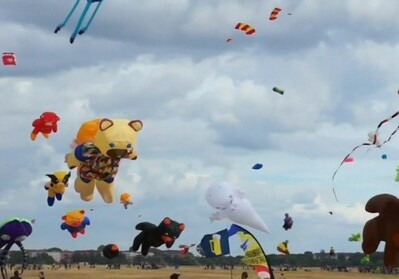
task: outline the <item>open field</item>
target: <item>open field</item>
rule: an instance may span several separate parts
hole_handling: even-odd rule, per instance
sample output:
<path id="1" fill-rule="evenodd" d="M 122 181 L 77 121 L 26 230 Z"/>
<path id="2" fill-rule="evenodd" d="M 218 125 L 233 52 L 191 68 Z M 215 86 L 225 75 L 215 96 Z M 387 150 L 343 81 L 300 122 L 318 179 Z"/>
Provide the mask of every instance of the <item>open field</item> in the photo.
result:
<path id="1" fill-rule="evenodd" d="M 205 270 L 199 267 L 182 267 L 177 270 L 173 268 L 166 268 L 155 270 L 144 270 L 133 268 L 123 268 L 119 270 L 113 270 L 107 269 L 103 266 L 98 266 L 94 269 L 84 268 L 79 269 L 75 268 L 68 270 L 62 269 L 56 270 L 44 269 L 45 273 L 46 279 L 78 279 L 82 278 L 87 279 L 115 279 L 119 278 L 124 279 L 160 279 L 162 278 L 169 279 L 170 274 L 175 272 L 181 274 L 179 279 L 186 279 L 209 278 L 207 279 L 230 278 L 239 279 L 242 271 L 240 268 L 233 270 L 231 278 L 230 270 L 223 270 L 219 269 L 213 270 Z M 302 269 L 295 271 L 286 271 L 282 272 L 278 271 L 275 272 L 275 279 L 328 279 L 332 278 L 336 279 L 371 278 L 377 279 L 382 278 L 390 278 L 399 277 L 399 275 L 391 275 L 359 273 L 353 269 L 351 272 L 340 272 L 336 271 L 332 272 L 321 270 L 318 268 L 311 268 L 309 272 Z M 22 279 L 39 278 L 39 270 L 25 270 L 22 275 Z M 249 272 L 249 279 L 256 279 L 258 278 L 255 272 L 251 270 Z M 11 271 L 9 275 L 11 278 Z"/>

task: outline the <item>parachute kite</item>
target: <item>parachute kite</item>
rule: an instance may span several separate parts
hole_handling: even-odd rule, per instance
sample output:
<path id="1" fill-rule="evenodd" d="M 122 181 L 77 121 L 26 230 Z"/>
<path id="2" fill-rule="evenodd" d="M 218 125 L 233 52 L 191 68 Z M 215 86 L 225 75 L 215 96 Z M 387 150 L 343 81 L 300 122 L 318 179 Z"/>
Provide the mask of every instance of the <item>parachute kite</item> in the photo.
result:
<path id="1" fill-rule="evenodd" d="M 52 112 L 43 112 L 40 117 L 40 118 L 34 120 L 32 124 L 34 128 L 32 132 L 31 133 L 31 140 L 36 140 L 38 133 L 42 133 L 45 138 L 49 138 L 50 137 L 50 133 L 52 132 L 56 133 L 58 130 L 58 124 L 57 124 L 60 119 L 58 115 L 56 113 Z"/>
<path id="2" fill-rule="evenodd" d="M 220 220 L 227 218 L 236 223 L 248 226 L 264 232 L 268 232 L 267 226 L 252 206 L 248 199 L 245 198 L 244 193 L 241 189 L 234 187 L 228 182 L 223 181 L 212 185 L 207 190 L 205 196 L 206 200 L 211 207 L 215 208 L 218 211 L 210 217 L 211 221 Z"/>
<path id="3" fill-rule="evenodd" d="M 225 229 L 212 234 L 206 234 L 202 239 L 200 243 L 197 247 L 197 251 L 202 255 L 206 257 L 215 257 L 230 254 L 230 244 L 229 239 L 233 236 L 237 235 L 240 239 L 241 243 L 240 248 L 244 251 L 244 256 L 241 262 L 245 265 L 254 267 L 260 279 L 274 279 L 274 275 L 266 255 L 257 239 L 247 230 L 235 224 L 232 224 L 229 230 Z"/>
<path id="4" fill-rule="evenodd" d="M 355 233 L 357 234 L 352 234 L 348 239 L 348 241 L 357 242 L 361 240 L 361 234 L 359 233 Z"/>
<path id="5" fill-rule="evenodd" d="M 124 208 L 127 209 L 128 205 L 132 205 L 133 204 L 132 197 L 129 193 L 122 193 L 120 197 L 120 203 L 123 204 Z"/>
<path id="6" fill-rule="evenodd" d="M 243 23 L 238 23 L 235 27 L 235 29 L 239 30 L 244 31 L 246 35 L 251 35 L 255 34 L 256 30 L 251 26 L 247 24 Z"/>
<path id="7" fill-rule="evenodd" d="M 15 217 L 9 219 L 8 219 L 0 224 L 0 246 L 1 250 L 0 261 L 1 271 L 3 279 L 7 278 L 7 274 L 5 260 L 11 247 L 15 244 L 19 247 L 23 254 L 23 259 L 21 275 L 25 268 L 27 259 L 27 254 L 22 243 L 33 231 L 31 220 L 23 218 Z"/>
<path id="8" fill-rule="evenodd" d="M 85 7 L 72 34 L 70 38 L 71 45 L 74 41 L 77 34 L 81 35 L 86 32 L 95 16 L 103 1 L 104 0 L 87 0 L 86 6 Z M 58 33 L 64 26 L 69 20 L 71 16 L 74 12 L 78 5 L 80 1 L 81 0 L 77 0 L 65 19 L 62 23 L 57 26 L 54 32 L 54 33 Z M 95 9 L 87 23 L 85 27 L 81 28 L 81 26 L 90 7 L 93 3 L 97 3 L 97 5 Z"/>
<path id="9" fill-rule="evenodd" d="M 181 249 L 181 255 L 184 256 L 188 256 L 189 252 L 189 249 L 194 246 L 196 245 L 194 244 L 190 244 L 192 245 L 181 245 L 177 246 Z"/>
<path id="10" fill-rule="evenodd" d="M 287 240 L 285 241 L 280 243 L 277 247 L 277 251 L 278 251 L 283 254 L 287 255 L 290 254 L 288 245 L 289 241 Z"/>
<path id="11" fill-rule="evenodd" d="M 269 20 L 272 21 L 273 21 L 277 19 L 279 15 L 282 10 L 282 9 L 277 7 L 275 8 L 274 8 L 270 15 Z"/>
<path id="12" fill-rule="evenodd" d="M 8 66 L 12 65 L 15 66 L 16 66 L 16 55 L 14 53 L 8 52 L 6 52 L 2 54 L 2 57 L 3 65 Z"/>
<path id="13" fill-rule="evenodd" d="M 105 258 L 111 259 L 117 257 L 119 254 L 119 247 L 115 244 L 108 244 L 103 248 L 102 252 Z"/>
<path id="14" fill-rule="evenodd" d="M 252 169 L 257 170 L 262 168 L 264 166 L 262 164 L 258 163 L 256 163 L 252 168 Z"/>

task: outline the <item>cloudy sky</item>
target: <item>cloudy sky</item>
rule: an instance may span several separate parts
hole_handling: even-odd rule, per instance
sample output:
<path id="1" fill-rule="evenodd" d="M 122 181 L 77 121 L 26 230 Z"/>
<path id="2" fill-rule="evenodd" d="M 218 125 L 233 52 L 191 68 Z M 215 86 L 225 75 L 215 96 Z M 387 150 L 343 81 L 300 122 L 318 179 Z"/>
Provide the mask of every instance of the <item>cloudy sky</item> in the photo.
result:
<path id="1" fill-rule="evenodd" d="M 17 56 L 17 67 L 0 66 L 1 103 L 0 150 L 1 154 L 0 219 L 16 216 L 36 219 L 33 234 L 24 242 L 27 249 L 58 247 L 65 249 L 95 249 L 101 244 L 116 243 L 126 251 L 136 234 L 135 225 L 143 220 L 158 224 L 166 215 L 186 225 L 186 229 L 175 244 L 198 243 L 203 235 L 229 227 L 229 220 L 210 223 L 209 216 L 214 212 L 205 199 L 205 191 L 213 183 L 224 180 L 241 187 L 271 231 L 267 234 L 250 228 L 268 253 L 275 253 L 278 242 L 289 240 L 292 253 L 315 252 L 334 246 L 337 252 L 361 252 L 361 244 L 347 241 L 352 233 L 361 232 L 365 222 L 375 216 L 364 211 L 366 200 L 379 193 L 396 194 L 399 186 L 395 180 L 399 148 L 395 137 L 381 148 L 363 148 L 354 153 L 355 163 L 343 165 L 332 182 L 331 177 L 343 157 L 356 145 L 367 141 L 367 133 L 376 129 L 378 122 L 398 111 L 399 51 L 398 2 L 394 0 L 302 0 L 269 1 L 207 0 L 149 0 L 142 2 L 127 0 L 104 1 L 89 30 L 70 44 L 69 39 L 84 5 L 83 1 L 69 23 L 56 35 L 54 28 L 63 21 L 75 1 L 26 0 L 2 0 L 0 12 L 0 52 L 14 52 Z M 45 174 L 68 169 L 63 159 L 82 122 L 101 117 L 114 118 L 142 119 L 144 126 L 138 137 L 138 161 L 122 161 L 116 181 L 116 196 L 127 191 L 133 195 L 134 203 L 127 211 L 119 203 L 105 204 L 97 193 L 93 201 L 83 202 L 73 188 L 75 170 L 63 200 L 47 207 L 45 185 L 48 180 Z M 85 209 L 92 222 L 85 235 L 74 239 L 60 228 L 62 214 L 77 208 Z M 59 131 L 49 139 L 39 138 L 31 142 L 32 121 L 45 111 L 54 111 L 60 116 Z M 249 36 L 233 28 L 240 21 L 256 27 L 256 34 Z M 385 140 L 398 124 L 398 119 L 394 119 L 381 128 L 380 137 Z M 284 231 L 281 226 L 285 211 L 292 215 L 295 223 L 292 230 Z M 275 6 L 283 9 L 277 21 L 269 21 L 269 15 Z M 276 86 L 285 89 L 284 96 L 271 91 Z M 250 168 L 257 162 L 265 166 L 258 171 Z M 340 202 L 334 199 L 333 186 Z M 232 42 L 226 43 L 228 37 L 234 38 Z"/>

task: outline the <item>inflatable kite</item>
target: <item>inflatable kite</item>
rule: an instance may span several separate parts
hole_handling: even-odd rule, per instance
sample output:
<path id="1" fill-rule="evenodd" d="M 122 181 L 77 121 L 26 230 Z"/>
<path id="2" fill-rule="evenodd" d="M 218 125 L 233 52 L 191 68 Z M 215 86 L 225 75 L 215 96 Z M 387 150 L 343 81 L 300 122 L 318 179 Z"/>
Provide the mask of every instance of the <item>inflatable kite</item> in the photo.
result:
<path id="1" fill-rule="evenodd" d="M 233 223 L 229 229 L 225 229 L 211 234 L 204 235 L 196 249 L 202 255 L 208 258 L 216 257 L 230 254 L 230 237 L 238 236 L 240 240 L 240 248 L 244 251 L 244 256 L 242 260 L 242 265 L 254 267 L 259 278 L 264 279 L 274 279 L 274 275 L 270 265 L 270 263 L 263 249 L 260 244 L 254 236 L 254 235 L 244 228 Z"/>
<path id="2" fill-rule="evenodd" d="M 188 256 L 189 252 L 189 249 L 194 246 L 196 245 L 194 244 L 190 244 L 192 245 L 181 245 L 177 246 L 181 249 L 181 255 L 184 256 Z"/>
<path id="3" fill-rule="evenodd" d="M 64 220 L 64 221 L 61 225 L 61 230 L 66 230 L 70 233 L 73 238 L 77 238 L 78 234 L 78 233 L 83 234 L 85 234 L 85 229 L 87 225 L 90 225 L 90 221 L 88 217 L 85 216 L 85 211 L 83 210 L 72 210 L 74 211 L 69 211 L 66 215 L 62 216 L 62 220 Z"/>
<path id="4" fill-rule="evenodd" d="M 8 219 L 0 224 L 0 246 L 1 250 L 0 261 L 1 271 L 3 278 L 7 278 L 7 274 L 5 261 L 7 257 L 8 253 L 13 245 L 15 244 L 19 247 L 23 254 L 23 259 L 21 275 L 26 266 L 27 258 L 27 254 L 22 243 L 27 237 L 31 235 L 33 229 L 31 221 L 24 218 L 14 217 L 9 219 Z"/>
<path id="5" fill-rule="evenodd" d="M 279 243 L 279 245 L 277 247 L 277 251 L 278 251 L 283 254 L 287 255 L 290 254 L 288 245 L 289 241 L 287 239 L 286 241 Z"/>
<path id="6" fill-rule="evenodd" d="M 77 168 L 77 177 L 75 180 L 75 189 L 80 195 L 82 200 L 89 201 L 93 199 L 94 194 L 95 187 L 106 203 L 113 203 L 115 193 L 114 186 L 114 179 L 118 172 L 120 161 L 123 159 L 136 160 L 137 156 L 136 145 L 138 132 L 142 129 L 143 125 L 140 120 L 116 119 L 104 119 L 99 120 L 97 119 L 83 123 L 74 141 L 77 145 L 65 158 L 67 164 L 70 169 Z"/>
<path id="7" fill-rule="evenodd" d="M 141 255 L 145 256 L 148 254 L 150 247 L 158 247 L 165 244 L 167 248 L 171 248 L 175 241 L 180 235 L 183 230 L 185 229 L 185 225 L 183 223 L 179 223 L 173 220 L 166 216 L 161 223 L 157 226 L 151 223 L 147 222 L 142 222 L 136 225 L 136 230 L 142 230 L 134 239 L 132 247 L 129 249 L 132 251 L 137 251 L 141 247 Z"/>
<path id="8" fill-rule="evenodd" d="M 291 229 L 293 224 L 293 220 L 291 216 L 290 217 L 288 213 L 285 213 L 284 223 L 282 227 L 286 230 Z"/>
<path id="9" fill-rule="evenodd" d="M 71 45 L 74 41 L 77 34 L 81 35 L 87 31 L 99 8 L 102 3 L 103 0 L 87 0 L 86 6 L 85 7 L 72 34 L 70 38 Z M 80 1 L 81 0 L 77 0 L 65 19 L 62 23 L 57 26 L 54 32 L 55 33 L 59 32 L 65 25 L 69 20 L 71 16 L 74 12 L 78 5 Z M 81 26 L 83 22 L 90 7 L 93 3 L 97 3 L 97 5 L 86 25 L 85 27 L 81 28 Z"/>
<path id="10" fill-rule="evenodd" d="M 51 180 L 44 185 L 44 187 L 48 192 L 47 202 L 49 206 L 53 206 L 55 199 L 61 201 L 62 197 L 66 190 L 66 187 L 68 187 L 68 181 L 70 177 L 71 173 L 69 172 L 62 171 L 58 171 L 53 174 L 46 174 Z"/>
<path id="11" fill-rule="evenodd" d="M 366 222 L 363 229 L 363 236 L 362 249 L 365 254 L 371 254 L 376 251 L 381 241 L 385 241 L 384 258 L 384 265 L 389 268 L 399 266 L 399 220 L 398 216 L 399 208 L 399 199 L 395 196 L 388 194 L 380 194 L 369 199 L 365 206 L 365 211 L 372 213 L 379 213 L 379 215 Z"/>
<path id="12" fill-rule="evenodd" d="M 16 66 L 16 55 L 14 53 L 8 52 L 6 52 L 2 54 L 2 57 L 3 65 L 8 66 Z"/>
<path id="13" fill-rule="evenodd" d="M 111 259 L 117 257 L 119 254 L 119 247 L 115 244 L 109 244 L 105 246 L 104 245 L 102 252 L 104 257 Z"/>
<path id="14" fill-rule="evenodd" d="M 122 193 L 120 197 L 120 203 L 123 204 L 124 208 L 127 209 L 128 207 L 128 205 L 132 205 L 133 204 L 132 197 L 129 193 Z"/>
<path id="15" fill-rule="evenodd" d="M 244 193 L 241 189 L 234 187 L 228 182 L 223 181 L 212 185 L 207 190 L 205 196 L 206 200 L 211 207 L 215 208 L 217 212 L 212 214 L 210 218 L 211 221 L 220 220 L 227 218 L 231 220 L 232 222 L 248 226 L 264 232 L 268 232 L 267 226 L 252 206 L 248 199 L 246 199 Z"/>
<path id="16" fill-rule="evenodd" d="M 348 241 L 356 242 L 361 241 L 361 234 L 359 233 L 355 233 L 357 234 L 352 234 L 348 239 Z"/>
<path id="17" fill-rule="evenodd" d="M 58 124 L 57 124 L 60 119 L 56 113 L 52 112 L 43 112 L 39 118 L 33 121 L 32 125 L 34 128 L 32 132 L 31 133 L 31 140 L 36 140 L 38 133 L 42 133 L 45 138 L 49 138 L 51 132 L 57 133 L 58 129 Z"/>

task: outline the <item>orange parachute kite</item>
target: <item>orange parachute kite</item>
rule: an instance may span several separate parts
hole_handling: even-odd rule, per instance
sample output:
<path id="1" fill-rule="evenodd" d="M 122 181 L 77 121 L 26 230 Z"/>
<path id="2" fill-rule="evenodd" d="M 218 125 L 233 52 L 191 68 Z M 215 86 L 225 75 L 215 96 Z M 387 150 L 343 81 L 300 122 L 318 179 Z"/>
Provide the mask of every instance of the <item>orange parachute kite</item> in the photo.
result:
<path id="1" fill-rule="evenodd" d="M 235 29 L 241 30 L 245 32 L 246 35 L 251 35 L 255 33 L 256 32 L 255 28 L 247 24 L 243 23 L 238 23 L 235 27 Z"/>
<path id="2" fill-rule="evenodd" d="M 279 15 L 279 14 L 282 10 L 283 9 L 277 7 L 275 8 L 274 8 L 270 15 L 269 20 L 273 21 L 277 19 Z"/>

